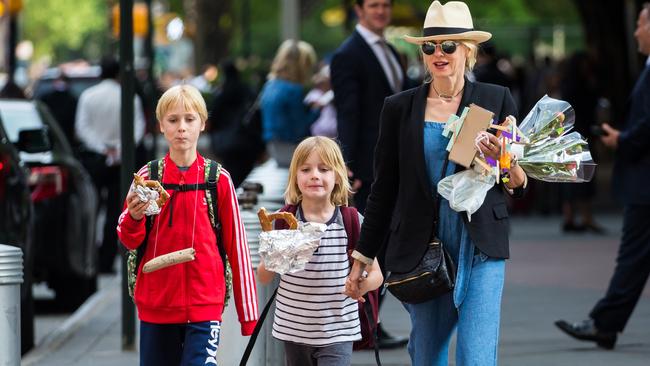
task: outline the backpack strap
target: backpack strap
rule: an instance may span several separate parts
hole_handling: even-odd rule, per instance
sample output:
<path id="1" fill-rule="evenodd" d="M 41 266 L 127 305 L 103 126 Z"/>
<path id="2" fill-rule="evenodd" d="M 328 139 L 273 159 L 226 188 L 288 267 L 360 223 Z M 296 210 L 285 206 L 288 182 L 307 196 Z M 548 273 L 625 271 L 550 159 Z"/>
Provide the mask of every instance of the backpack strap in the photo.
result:
<path id="1" fill-rule="evenodd" d="M 354 260 L 351 255 L 355 248 L 359 238 L 360 230 L 360 226 L 358 210 L 354 207 L 340 206 L 341 212 L 343 218 L 344 226 L 348 239 L 347 249 L 351 266 Z M 377 297 L 378 293 L 378 290 L 374 290 L 364 295 L 366 301 L 363 303 L 359 303 L 359 310 L 364 312 L 371 325 L 371 332 L 373 340 L 373 346 L 377 365 L 381 366 L 381 364 L 377 339 L 377 321 L 373 307 L 373 301 L 368 297 L 372 296 Z M 375 291 L 375 295 L 371 293 Z"/>
<path id="2" fill-rule="evenodd" d="M 344 226 L 347 235 L 348 241 L 347 247 L 348 255 L 352 261 L 352 259 L 350 256 L 354 250 L 358 241 L 359 237 L 360 229 L 360 225 L 358 213 L 357 209 L 353 207 L 344 206 L 340 206 L 341 213 L 343 218 Z"/>

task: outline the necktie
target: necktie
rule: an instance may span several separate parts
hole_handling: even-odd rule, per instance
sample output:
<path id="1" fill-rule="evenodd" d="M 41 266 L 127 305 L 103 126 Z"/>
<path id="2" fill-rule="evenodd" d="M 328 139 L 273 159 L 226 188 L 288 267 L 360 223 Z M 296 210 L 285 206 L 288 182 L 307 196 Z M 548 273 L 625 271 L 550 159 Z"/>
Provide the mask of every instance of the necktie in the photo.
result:
<path id="1" fill-rule="evenodd" d="M 391 87 L 394 92 L 399 92 L 401 88 L 399 80 L 399 74 L 394 64 L 391 60 L 391 52 L 387 44 L 383 39 L 378 41 L 384 53 L 385 59 L 388 65 L 390 73 L 389 78 L 389 84 L 391 84 Z"/>

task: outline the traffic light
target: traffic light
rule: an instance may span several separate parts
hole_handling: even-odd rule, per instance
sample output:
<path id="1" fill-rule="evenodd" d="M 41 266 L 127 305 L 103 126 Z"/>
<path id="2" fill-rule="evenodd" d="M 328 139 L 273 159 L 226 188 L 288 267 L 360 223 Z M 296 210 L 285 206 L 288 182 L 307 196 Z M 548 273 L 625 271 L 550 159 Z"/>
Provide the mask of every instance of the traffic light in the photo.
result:
<path id="1" fill-rule="evenodd" d="M 4 16 L 6 12 L 10 15 L 14 16 L 18 14 L 22 10 L 23 6 L 23 4 L 22 0 L 0 0 L 0 16 Z"/>
<path id="2" fill-rule="evenodd" d="M 148 22 L 147 18 L 148 12 L 147 5 L 144 3 L 134 3 L 133 6 L 133 32 L 134 36 L 139 37 L 146 37 L 148 30 Z M 114 37 L 119 37 L 120 27 L 120 11 L 119 4 L 115 4 L 112 9 L 112 28 Z"/>

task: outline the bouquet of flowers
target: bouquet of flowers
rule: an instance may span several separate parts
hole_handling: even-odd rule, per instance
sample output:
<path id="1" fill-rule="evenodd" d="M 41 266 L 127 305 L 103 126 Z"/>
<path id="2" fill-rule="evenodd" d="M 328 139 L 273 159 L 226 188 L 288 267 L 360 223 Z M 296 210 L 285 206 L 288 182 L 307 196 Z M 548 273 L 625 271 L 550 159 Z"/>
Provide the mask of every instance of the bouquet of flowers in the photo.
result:
<path id="1" fill-rule="evenodd" d="M 459 212 L 466 211 L 469 218 L 481 205 L 489 189 L 498 181 L 507 182 L 510 167 L 515 159 L 530 178 L 548 182 L 577 183 L 591 181 L 596 165 L 592 159 L 586 139 L 576 132 L 571 132 L 575 119 L 575 113 L 570 103 L 545 96 L 538 101 L 518 127 L 515 119 L 509 116 L 503 124 L 489 126 L 498 130 L 497 136 L 501 144 L 501 155 L 497 161 L 477 156 L 474 161 L 473 169 L 469 169 L 444 178 L 438 183 L 438 192 L 449 201 L 451 208 Z M 481 132 L 477 137 L 477 145 L 479 140 L 485 132 Z M 493 174 L 497 179 L 489 178 Z"/>

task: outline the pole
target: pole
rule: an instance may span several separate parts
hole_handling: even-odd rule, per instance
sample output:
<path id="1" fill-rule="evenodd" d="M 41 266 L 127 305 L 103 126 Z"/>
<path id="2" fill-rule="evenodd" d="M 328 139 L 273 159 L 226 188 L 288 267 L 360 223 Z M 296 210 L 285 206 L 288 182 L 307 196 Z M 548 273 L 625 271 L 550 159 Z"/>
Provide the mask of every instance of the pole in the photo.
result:
<path id="1" fill-rule="evenodd" d="M 250 16 L 250 0 L 242 0 L 242 19 L 243 49 L 243 55 L 247 60 L 250 56 L 251 52 L 251 39 Z"/>
<path id="2" fill-rule="evenodd" d="M 154 30 L 155 32 L 152 11 L 152 0 L 146 0 L 148 29 L 144 46 L 146 56 L 148 61 L 147 68 L 147 80 L 145 86 L 145 97 L 148 98 L 148 105 L 153 106 L 155 105 L 157 99 L 154 76 L 155 53 L 153 44 Z M 154 126 L 147 125 L 147 127 L 153 135 L 153 144 L 148 156 L 148 160 L 153 160 L 156 155 L 158 147 L 157 131 L 154 120 Z"/>
<path id="3" fill-rule="evenodd" d="M 126 197 L 132 178 L 135 162 L 134 125 L 134 105 L 135 85 L 133 39 L 133 0 L 120 0 L 120 45 L 121 109 L 121 144 L 122 148 L 121 157 L 121 197 Z M 122 350 L 135 350 L 135 315 L 133 303 L 128 293 L 128 281 L 126 256 L 124 256 L 122 266 Z"/>
<path id="4" fill-rule="evenodd" d="M 281 39 L 284 40 L 290 39 L 299 40 L 299 0 L 282 0 L 281 22 L 282 26 L 281 33 Z"/>

